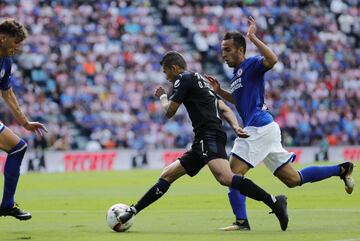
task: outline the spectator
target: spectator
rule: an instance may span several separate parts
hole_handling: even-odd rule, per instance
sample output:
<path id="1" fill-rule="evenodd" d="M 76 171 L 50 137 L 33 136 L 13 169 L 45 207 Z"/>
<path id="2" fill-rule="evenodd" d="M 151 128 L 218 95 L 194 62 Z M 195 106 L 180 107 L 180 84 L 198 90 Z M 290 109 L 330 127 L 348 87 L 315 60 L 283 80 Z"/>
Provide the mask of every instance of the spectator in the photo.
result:
<path id="1" fill-rule="evenodd" d="M 219 43 L 224 32 L 233 30 L 246 31 L 246 15 L 254 15 L 258 22 L 260 35 L 279 56 L 279 63 L 266 75 L 268 96 L 265 102 L 285 132 L 284 136 L 288 145 L 316 145 L 316 138 L 326 132 L 330 145 L 360 144 L 360 92 L 355 90 L 360 89 L 359 5 L 354 1 L 315 1 L 313 5 L 302 1 L 243 1 L 240 5 L 233 1 L 218 0 L 210 1 L 141 1 L 113 1 L 107 0 L 90 3 L 86 1 L 59 0 L 43 1 L 7 0 L 0 3 L 1 18 L 15 16 L 29 27 L 30 37 L 13 65 L 15 80 L 14 87 L 17 93 L 22 93 L 21 104 L 32 118 L 42 118 L 49 123 L 50 133 L 47 140 L 53 149 L 84 149 L 94 136 L 107 130 L 106 138 L 94 140 L 103 148 L 152 148 L 185 147 L 191 139 L 191 129 L 185 112 L 181 110 L 174 121 L 165 123 L 162 112 L 152 95 L 153 89 L 165 80 L 160 71 L 159 61 L 162 54 L 171 48 L 186 53 L 186 59 L 192 69 L 201 73 L 215 70 L 223 76 L 231 70 L 223 68 L 218 59 Z M 13 119 L 7 110 L 0 110 L 0 118 L 8 123 Z M 30 141 L 33 137 L 28 133 L 18 133 Z M 249 44 L 248 54 L 253 55 L 256 50 Z M 24 131 L 12 125 L 17 132 Z"/>

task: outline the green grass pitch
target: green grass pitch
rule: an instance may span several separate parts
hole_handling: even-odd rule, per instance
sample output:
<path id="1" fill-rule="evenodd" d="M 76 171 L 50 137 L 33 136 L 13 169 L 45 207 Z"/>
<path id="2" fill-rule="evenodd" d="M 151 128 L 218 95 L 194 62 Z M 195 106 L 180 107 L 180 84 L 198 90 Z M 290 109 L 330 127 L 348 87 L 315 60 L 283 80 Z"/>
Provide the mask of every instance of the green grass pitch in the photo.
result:
<path id="1" fill-rule="evenodd" d="M 207 168 L 194 178 L 184 177 L 175 182 L 165 196 L 136 216 L 134 224 L 127 233 L 115 233 L 106 226 L 105 213 L 111 205 L 119 202 L 129 204 L 135 202 L 158 178 L 161 170 L 136 170 L 126 171 L 48 174 L 31 173 L 21 176 L 16 199 L 25 210 L 31 211 L 33 219 L 23 222 L 10 217 L 0 217 L 0 241 L 36 240 L 53 241 L 112 241 L 116 240 L 127 241 L 225 241 L 229 240 L 290 241 L 322 241 L 326 240 L 341 241 L 353 241 L 360 240 L 360 191 L 355 189 L 352 195 L 345 194 L 343 181 L 336 177 L 320 182 L 289 189 L 274 177 L 263 165 L 255 170 L 250 171 L 248 177 L 273 194 L 287 194 L 290 220 L 287 232 L 281 231 L 276 216 L 268 214 L 269 210 L 264 204 L 248 199 L 247 205 L 252 232 L 224 232 L 216 229 L 229 224 L 234 220 L 227 198 L 227 189 L 216 182 Z M 360 181 L 360 172 L 355 167 L 354 176 Z M 297 164 L 297 168 L 303 167 Z M 3 187 L 3 179 L 0 183 Z"/>

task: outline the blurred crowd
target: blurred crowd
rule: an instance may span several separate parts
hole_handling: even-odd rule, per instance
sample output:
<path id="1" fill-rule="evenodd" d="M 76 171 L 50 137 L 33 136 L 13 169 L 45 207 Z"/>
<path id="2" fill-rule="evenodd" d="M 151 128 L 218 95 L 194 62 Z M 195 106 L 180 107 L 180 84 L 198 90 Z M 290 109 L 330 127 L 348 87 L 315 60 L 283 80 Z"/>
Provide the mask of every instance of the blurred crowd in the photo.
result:
<path id="1" fill-rule="evenodd" d="M 31 119 L 44 122 L 49 129 L 49 134 L 45 137 L 49 147 L 56 150 L 79 149 L 97 150 L 103 148 L 127 147 L 137 149 L 176 147 L 185 147 L 192 139 L 192 128 L 183 107 L 173 120 L 166 121 L 159 101 L 152 95 L 157 85 L 168 85 L 158 62 L 167 50 L 176 50 L 184 54 L 190 69 L 202 73 L 213 70 L 225 81 L 230 77 L 231 71 L 221 62 L 220 45 L 223 33 L 235 30 L 247 33 L 247 16 L 252 15 L 258 23 L 258 35 L 278 54 L 279 60 L 274 69 L 267 73 L 267 91 L 266 104 L 283 130 L 284 145 L 314 145 L 325 139 L 331 145 L 360 144 L 360 5 L 357 0 L 300 1 L 290 0 L 228 1 L 224 0 L 192 1 L 179 0 L 167 1 L 146 0 L 118 1 L 101 0 L 95 1 L 50 0 L 46 1 L 39 0 L 27 1 L 6 0 L 0 2 L 0 18 L 12 17 L 26 24 L 30 34 L 19 55 L 14 58 L 13 71 L 15 78 L 13 85 L 21 106 Z M 17 133 L 27 139 L 30 145 L 36 142 L 35 137 L 18 126 L 6 108 L 0 108 L 0 119 Z M 247 49 L 247 56 L 258 54 L 256 48 L 249 43 Z M 235 137 L 229 129 L 229 140 Z"/>

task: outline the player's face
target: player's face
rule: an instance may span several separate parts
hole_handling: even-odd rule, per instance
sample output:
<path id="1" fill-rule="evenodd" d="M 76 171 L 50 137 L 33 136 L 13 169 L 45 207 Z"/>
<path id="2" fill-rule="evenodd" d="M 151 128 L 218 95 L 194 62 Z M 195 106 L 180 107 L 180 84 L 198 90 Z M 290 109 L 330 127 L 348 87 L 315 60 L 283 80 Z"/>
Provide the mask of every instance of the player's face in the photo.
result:
<path id="1" fill-rule="evenodd" d="M 244 59 L 243 48 L 238 48 L 235 44 L 233 39 L 228 39 L 230 40 L 223 40 L 221 45 L 222 51 L 222 56 L 225 62 L 228 66 L 233 68 L 238 66 L 243 60 Z"/>
<path id="2" fill-rule="evenodd" d="M 170 81 L 171 82 L 175 81 L 176 77 L 178 74 L 176 70 L 176 67 L 174 66 L 166 67 L 168 66 L 163 66 L 163 72 L 165 73 L 166 77 L 166 79 Z"/>
<path id="3" fill-rule="evenodd" d="M 0 55 L 3 57 L 8 56 L 12 56 L 17 53 L 20 47 L 21 43 L 22 42 L 16 42 L 16 39 L 13 37 L 8 36 L 4 35 L 1 35 L 0 38 L 0 47 L 1 47 L 0 51 Z"/>

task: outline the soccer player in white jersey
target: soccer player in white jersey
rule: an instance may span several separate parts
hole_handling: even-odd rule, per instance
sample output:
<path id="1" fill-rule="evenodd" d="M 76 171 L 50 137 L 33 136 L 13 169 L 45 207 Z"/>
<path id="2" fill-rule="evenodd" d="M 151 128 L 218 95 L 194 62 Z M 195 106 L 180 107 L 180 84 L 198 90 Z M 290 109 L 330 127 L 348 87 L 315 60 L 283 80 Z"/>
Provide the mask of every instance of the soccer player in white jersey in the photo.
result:
<path id="1" fill-rule="evenodd" d="M 6 19 L 0 22 L 0 89 L 2 97 L 16 119 L 25 129 L 41 135 L 43 131 L 48 132 L 42 123 L 29 121 L 20 108 L 16 97 L 11 87 L 12 78 L 11 75 L 11 66 L 12 62 L 10 57 L 16 53 L 21 44 L 27 38 L 27 32 L 24 26 L 15 20 L 13 19 Z M 2 123 L 0 121 L 0 149 L 8 153 L 4 168 L 4 188 L 2 200 L 0 207 L 0 216 L 11 216 L 21 220 L 27 220 L 31 218 L 31 214 L 18 208 L 17 204 L 14 201 L 15 192 L 20 174 L 20 167 L 27 148 L 26 142 L 14 133 Z"/>
<path id="2" fill-rule="evenodd" d="M 231 93 L 221 88 L 218 80 L 214 77 L 205 75 L 215 92 L 228 101 L 234 104 L 244 123 L 244 130 L 251 136 L 247 138 L 236 138 L 230 157 L 230 164 L 233 172 L 239 174 L 245 175 L 248 170 L 264 162 L 268 169 L 285 184 L 291 188 L 310 182 L 316 182 L 334 176 L 339 176 L 345 183 L 345 188 L 348 193 L 352 193 L 354 186 L 354 181 L 352 177 L 353 164 L 349 162 L 331 166 L 311 166 L 298 171 L 294 169 L 291 163 L 295 160 L 296 155 L 287 151 L 282 147 L 280 129 L 270 113 L 263 108 L 264 104 L 264 74 L 276 64 L 277 60 L 277 55 L 256 36 L 256 21 L 251 17 L 248 18 L 249 27 L 246 37 L 256 46 L 261 55 L 245 58 L 246 46 L 246 41 L 244 36 L 238 32 L 229 32 L 225 34 L 221 44 L 222 56 L 228 66 L 234 68 L 233 76 L 230 82 Z M 246 212 L 245 197 L 237 190 L 229 188 L 229 200 L 237 220 L 230 226 L 222 229 L 227 231 L 234 230 L 250 230 L 250 226 L 248 220 Z"/>

